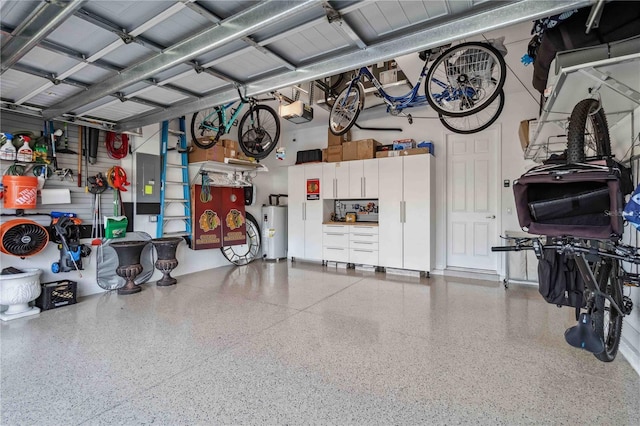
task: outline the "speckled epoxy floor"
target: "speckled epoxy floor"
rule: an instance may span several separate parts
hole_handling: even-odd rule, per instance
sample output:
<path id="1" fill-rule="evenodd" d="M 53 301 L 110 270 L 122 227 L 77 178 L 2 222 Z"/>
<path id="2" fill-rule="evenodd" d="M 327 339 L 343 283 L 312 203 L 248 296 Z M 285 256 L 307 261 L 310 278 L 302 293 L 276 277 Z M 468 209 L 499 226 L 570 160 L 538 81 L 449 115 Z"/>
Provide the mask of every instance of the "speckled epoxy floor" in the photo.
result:
<path id="1" fill-rule="evenodd" d="M 546 305 L 534 287 L 513 286 L 506 292 L 499 283 L 446 277 L 418 278 L 322 267 L 318 265 L 256 262 L 244 268 L 226 267 L 180 277 L 178 285 L 167 289 L 145 284 L 143 292 L 126 297 L 110 293 L 84 298 L 76 305 L 1 324 L 1 424 L 273 424 L 593 424 L 640 425 L 640 378 L 621 355 L 611 364 L 603 364 L 589 354 L 565 345 L 562 331 L 573 323 L 573 310 Z"/>

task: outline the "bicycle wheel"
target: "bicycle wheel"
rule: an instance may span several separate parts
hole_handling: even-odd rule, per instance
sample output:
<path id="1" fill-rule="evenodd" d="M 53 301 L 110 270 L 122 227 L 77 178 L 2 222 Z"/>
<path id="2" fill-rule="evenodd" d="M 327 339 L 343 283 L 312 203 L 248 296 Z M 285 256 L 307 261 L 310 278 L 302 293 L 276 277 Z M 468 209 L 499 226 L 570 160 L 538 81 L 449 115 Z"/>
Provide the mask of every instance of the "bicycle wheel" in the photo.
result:
<path id="1" fill-rule="evenodd" d="M 602 296 L 595 296 L 595 308 L 592 314 L 592 320 L 596 333 L 603 339 L 605 350 L 602 352 L 593 356 L 604 362 L 610 362 L 615 359 L 619 346 L 623 319 L 623 315 L 613 308 L 609 300 Z M 602 292 L 610 296 L 618 306 L 622 306 L 622 283 L 618 261 L 614 259 L 606 259 L 601 266 L 598 275 L 598 284 Z"/>
<path id="2" fill-rule="evenodd" d="M 425 90 L 425 95 L 429 103 L 439 114 L 456 117 L 461 117 L 477 113 L 488 106 L 501 93 L 506 77 L 506 65 L 502 54 L 489 44 L 478 42 L 469 42 L 452 47 L 441 54 L 430 67 L 426 77 Z"/>
<path id="3" fill-rule="evenodd" d="M 261 239 L 259 226 L 255 218 L 250 213 L 246 212 L 246 230 L 247 240 L 246 244 L 230 246 L 221 248 L 221 252 L 228 261 L 239 266 L 248 264 L 257 258 L 260 252 L 261 246 Z"/>
<path id="4" fill-rule="evenodd" d="M 348 87 L 340 93 L 338 97 L 335 101 L 331 109 L 329 117 L 329 128 L 332 134 L 338 136 L 347 132 L 355 123 L 360 113 L 364 106 L 364 90 L 360 82 L 356 82 Z"/>
<path id="5" fill-rule="evenodd" d="M 482 131 L 494 123 L 500 115 L 504 106 L 504 92 L 501 90 L 497 98 L 489 105 L 484 109 L 472 115 L 461 117 L 452 117 L 440 114 L 439 115 L 440 122 L 448 129 L 456 133 L 463 134 L 470 134 Z"/>
<path id="6" fill-rule="evenodd" d="M 220 107 L 215 107 L 196 112 L 193 115 L 191 123 L 191 134 L 193 142 L 198 148 L 207 149 L 213 147 L 217 142 L 219 138 L 224 132 L 222 124 L 222 115 Z"/>
<path id="7" fill-rule="evenodd" d="M 584 162 L 588 156 L 611 156 L 611 147 L 606 116 L 600 102 L 595 99 L 584 99 L 575 106 L 571 114 L 569 121 L 567 149 L 567 162 L 570 164 Z"/>
<path id="8" fill-rule="evenodd" d="M 270 107 L 266 105 L 251 105 L 240 121 L 238 134 L 240 147 L 245 155 L 259 159 L 266 158 L 273 150 L 276 146 L 280 135 L 280 121 L 275 111 Z"/>

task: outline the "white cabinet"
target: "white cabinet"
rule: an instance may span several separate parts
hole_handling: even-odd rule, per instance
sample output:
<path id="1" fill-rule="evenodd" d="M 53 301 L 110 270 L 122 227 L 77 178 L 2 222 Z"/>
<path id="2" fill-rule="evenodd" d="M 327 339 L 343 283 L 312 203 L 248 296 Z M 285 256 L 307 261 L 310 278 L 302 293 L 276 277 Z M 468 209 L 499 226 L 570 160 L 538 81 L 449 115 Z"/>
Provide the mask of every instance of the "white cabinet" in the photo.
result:
<path id="1" fill-rule="evenodd" d="M 348 161 L 349 169 L 349 198 L 378 198 L 378 159 L 370 159 L 366 160 Z"/>
<path id="2" fill-rule="evenodd" d="M 328 261 L 342 262 L 346 263 L 349 262 L 349 226 L 345 225 L 323 225 L 323 260 Z"/>
<path id="3" fill-rule="evenodd" d="M 332 199 L 349 198 L 349 183 L 350 179 L 349 172 L 349 162 L 337 162 L 335 163 L 322 163 L 322 170 L 323 184 L 321 188 L 322 199 Z"/>
<path id="4" fill-rule="evenodd" d="M 364 226 L 358 225 L 350 227 L 349 254 L 349 261 L 354 264 L 379 265 L 378 226 Z"/>
<path id="5" fill-rule="evenodd" d="M 310 260 L 322 260 L 322 248 L 322 200 L 307 200 L 307 184 L 309 180 L 318 179 L 321 191 L 323 186 L 322 171 L 322 164 L 310 164 L 289 167 L 288 172 L 288 257 L 293 258 L 297 257 Z"/>
<path id="6" fill-rule="evenodd" d="M 384 242 L 379 248 L 379 262 L 381 266 L 430 272 L 434 262 L 435 236 L 434 232 L 435 212 L 433 204 L 435 172 L 433 155 L 415 155 L 413 156 L 381 158 L 378 163 L 379 173 L 379 240 Z"/>

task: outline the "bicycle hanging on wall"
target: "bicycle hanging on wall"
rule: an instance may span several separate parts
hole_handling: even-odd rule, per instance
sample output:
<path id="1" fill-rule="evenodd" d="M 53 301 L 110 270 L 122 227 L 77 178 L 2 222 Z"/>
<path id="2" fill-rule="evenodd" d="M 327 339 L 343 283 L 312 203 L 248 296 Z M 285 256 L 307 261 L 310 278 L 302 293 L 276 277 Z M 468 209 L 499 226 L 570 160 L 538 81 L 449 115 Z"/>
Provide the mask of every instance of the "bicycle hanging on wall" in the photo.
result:
<path id="1" fill-rule="evenodd" d="M 223 135 L 229 133 L 232 127 L 238 124 L 238 142 L 244 154 L 257 159 L 265 159 L 277 145 L 280 134 L 280 123 L 278 115 L 270 106 L 259 103 L 265 100 L 275 100 L 275 98 L 259 99 L 243 96 L 239 88 L 237 88 L 240 99 L 223 105 L 207 109 L 194 113 L 191 124 L 191 134 L 194 144 L 200 148 L 205 149 L 213 147 Z M 238 123 L 237 121 L 246 103 L 250 106 Z"/>
<path id="2" fill-rule="evenodd" d="M 396 116 L 406 116 L 411 124 L 413 120 L 412 116 L 403 112 L 406 108 L 422 106 L 428 104 L 438 112 L 441 122 L 450 130 L 460 133 L 474 133 L 489 127 L 499 116 L 504 105 L 503 87 L 506 76 L 506 65 L 502 53 L 490 43 L 480 42 L 468 42 L 451 47 L 440 54 L 430 67 L 428 64 L 432 55 L 439 53 L 439 49 L 433 49 L 419 53 L 424 62 L 418 82 L 409 93 L 402 96 L 392 96 L 385 92 L 382 85 L 366 67 L 361 67 L 344 90 L 337 97 L 330 111 L 329 124 L 330 131 L 336 135 L 342 135 L 351 129 L 364 107 L 364 88 L 361 82 L 366 79 L 370 80 L 387 106 L 387 113 Z M 426 77 L 423 96 L 418 93 Z"/>
<path id="3" fill-rule="evenodd" d="M 539 238 L 509 238 L 513 245 L 492 247 L 492 251 L 510 251 L 533 250 L 539 261 L 539 291 L 548 303 L 575 307 L 578 324 L 566 330 L 565 339 L 571 345 L 591 352 L 601 361 L 610 362 L 615 359 L 620 342 L 623 318 L 633 310 L 632 298 L 624 294 L 624 287 L 640 286 L 640 273 L 630 265 L 640 265 L 640 248 L 621 243 L 624 227 L 623 213 L 624 197 L 633 191 L 633 181 L 630 169 L 613 159 L 606 118 L 601 102 L 596 99 L 584 99 L 575 106 L 569 119 L 566 161 L 559 159 L 551 160 L 530 170 L 513 183 L 519 224 L 528 233 L 547 236 L 545 243 Z M 554 266 L 554 262 L 561 262 L 559 267 Z"/>

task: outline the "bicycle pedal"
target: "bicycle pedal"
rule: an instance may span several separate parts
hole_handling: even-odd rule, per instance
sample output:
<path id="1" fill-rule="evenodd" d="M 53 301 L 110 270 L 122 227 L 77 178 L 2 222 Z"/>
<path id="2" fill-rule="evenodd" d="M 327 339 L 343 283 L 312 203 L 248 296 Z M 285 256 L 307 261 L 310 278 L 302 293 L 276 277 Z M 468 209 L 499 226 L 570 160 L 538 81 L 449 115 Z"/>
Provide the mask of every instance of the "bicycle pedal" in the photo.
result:
<path id="1" fill-rule="evenodd" d="M 623 296 L 623 302 L 622 300 L 621 310 L 623 314 L 625 316 L 630 314 L 633 308 L 633 302 L 630 297 L 626 296 Z"/>
<path id="2" fill-rule="evenodd" d="M 595 331 L 592 324 L 591 315 L 582 312 L 577 325 L 569 328 L 565 332 L 565 340 L 570 345 L 577 348 L 586 350 L 595 354 L 603 353 L 604 349 L 604 344 L 602 340 Z"/>

